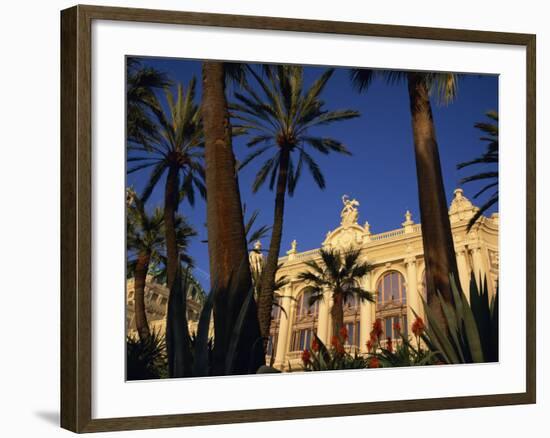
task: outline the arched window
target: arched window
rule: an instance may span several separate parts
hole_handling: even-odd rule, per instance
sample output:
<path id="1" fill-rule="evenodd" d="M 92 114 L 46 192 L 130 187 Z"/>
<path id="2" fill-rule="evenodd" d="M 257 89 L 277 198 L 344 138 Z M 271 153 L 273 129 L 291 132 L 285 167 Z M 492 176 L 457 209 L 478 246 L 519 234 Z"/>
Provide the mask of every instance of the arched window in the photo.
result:
<path id="1" fill-rule="evenodd" d="M 319 308 L 319 303 L 318 301 L 311 305 L 310 306 L 311 291 L 306 289 L 297 298 L 296 307 L 296 311 L 293 323 L 293 332 L 290 349 L 292 351 L 298 351 L 311 348 L 311 344 L 317 329 L 317 323 Z"/>
<path id="2" fill-rule="evenodd" d="M 345 303 L 344 304 L 344 323 L 346 327 L 348 335 L 345 344 L 351 346 L 359 347 L 359 337 L 360 315 L 360 302 L 359 298 L 355 295 L 348 295 Z"/>
<path id="3" fill-rule="evenodd" d="M 307 289 L 301 293 L 297 300 L 296 316 L 297 318 L 304 317 L 313 316 L 317 316 L 319 308 L 319 301 L 317 301 L 311 305 L 309 303 L 312 295 L 311 291 Z"/>
<path id="4" fill-rule="evenodd" d="M 402 274 L 397 271 L 390 271 L 386 273 L 379 279 L 377 287 L 378 296 L 377 303 L 377 307 L 388 305 L 398 305 L 398 306 L 406 304 L 406 291 L 405 280 Z"/>
<path id="5" fill-rule="evenodd" d="M 408 328 L 406 298 L 406 286 L 404 277 L 399 271 L 387 271 L 377 282 L 377 290 L 376 317 L 382 320 L 383 334 L 383 346 L 389 336 L 399 342 L 399 330 L 406 338 L 408 335 Z"/>

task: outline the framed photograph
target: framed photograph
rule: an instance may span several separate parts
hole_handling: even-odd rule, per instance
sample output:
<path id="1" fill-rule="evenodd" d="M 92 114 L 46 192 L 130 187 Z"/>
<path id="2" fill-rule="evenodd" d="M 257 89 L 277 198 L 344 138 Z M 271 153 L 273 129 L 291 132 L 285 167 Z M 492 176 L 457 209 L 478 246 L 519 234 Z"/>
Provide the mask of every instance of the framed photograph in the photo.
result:
<path id="1" fill-rule="evenodd" d="M 536 362 L 535 285 L 535 35 L 479 31 L 87 6 L 76 6 L 61 12 L 61 426 L 77 433 L 535 403 Z"/>

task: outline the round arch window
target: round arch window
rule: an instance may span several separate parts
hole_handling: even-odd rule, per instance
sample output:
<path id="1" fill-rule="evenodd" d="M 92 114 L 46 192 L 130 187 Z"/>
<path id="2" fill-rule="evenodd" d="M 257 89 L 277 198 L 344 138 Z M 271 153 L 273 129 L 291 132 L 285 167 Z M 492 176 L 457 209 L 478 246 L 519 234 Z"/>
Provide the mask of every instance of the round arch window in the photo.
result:
<path id="1" fill-rule="evenodd" d="M 301 294 L 297 297 L 296 310 L 296 317 L 317 316 L 319 309 L 319 301 L 316 301 L 314 304 L 310 305 L 310 299 L 312 294 L 310 290 L 307 289 L 300 293 Z"/>
<path id="2" fill-rule="evenodd" d="M 406 289 L 405 280 L 402 274 L 397 271 L 389 271 L 382 276 L 378 281 L 377 288 L 378 299 L 376 303 L 382 305 L 389 304 L 394 304 L 399 305 L 406 304 Z"/>

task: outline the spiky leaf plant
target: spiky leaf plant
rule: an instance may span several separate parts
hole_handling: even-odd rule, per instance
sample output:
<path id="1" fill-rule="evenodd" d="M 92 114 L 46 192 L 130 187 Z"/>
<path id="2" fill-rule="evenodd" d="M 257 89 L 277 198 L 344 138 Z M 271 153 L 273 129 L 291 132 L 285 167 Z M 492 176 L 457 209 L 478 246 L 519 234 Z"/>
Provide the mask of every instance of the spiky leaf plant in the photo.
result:
<path id="1" fill-rule="evenodd" d="M 194 359 L 193 368 L 193 376 L 205 376 L 212 375 L 212 343 L 216 341 L 208 337 L 212 315 L 213 304 L 216 293 L 223 293 L 223 291 L 217 290 L 215 286 L 207 297 L 200 314 L 196 337 L 193 340 L 193 355 Z M 252 287 L 248 293 L 244 302 L 239 311 L 237 319 L 233 330 L 229 339 L 229 344 L 225 362 L 224 375 L 235 374 L 235 363 L 242 347 L 242 340 L 244 335 L 245 321 L 253 300 L 254 292 Z M 250 353 L 251 358 L 249 365 L 249 372 L 254 374 L 257 370 L 253 367 L 253 352 Z M 261 338 L 258 338 L 253 348 L 261 349 L 262 345 Z"/>
<path id="2" fill-rule="evenodd" d="M 140 380 L 157 379 L 167 377 L 167 362 L 165 337 L 157 331 L 153 331 L 147 338 L 142 339 L 129 335 L 126 341 L 127 367 L 127 380 Z"/>
<path id="3" fill-rule="evenodd" d="M 440 360 L 448 364 L 494 362 L 498 361 L 498 323 L 499 317 L 498 288 L 493 298 L 489 299 L 487 280 L 477 283 L 473 274 L 470 283 L 470 302 L 458 288 L 454 277 L 450 277 L 454 301 L 451 305 L 443 299 L 439 293 L 436 298 L 441 306 L 447 325 L 446 330 L 434 316 L 432 311 L 423 299 L 424 307 L 428 323 L 425 331 L 422 335 L 422 339 L 431 351 L 435 352 Z"/>

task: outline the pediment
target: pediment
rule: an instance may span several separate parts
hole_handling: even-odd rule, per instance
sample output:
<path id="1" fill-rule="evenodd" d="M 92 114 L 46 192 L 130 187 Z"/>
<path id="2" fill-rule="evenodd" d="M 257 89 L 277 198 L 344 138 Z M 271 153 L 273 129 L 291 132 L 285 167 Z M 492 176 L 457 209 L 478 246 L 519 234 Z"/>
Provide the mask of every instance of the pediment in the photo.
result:
<path id="1" fill-rule="evenodd" d="M 357 224 L 346 226 L 341 226 L 334 230 L 328 233 L 323 243 L 323 247 L 337 248 L 342 249 L 361 245 L 363 242 L 363 238 L 365 231 L 361 226 Z"/>

